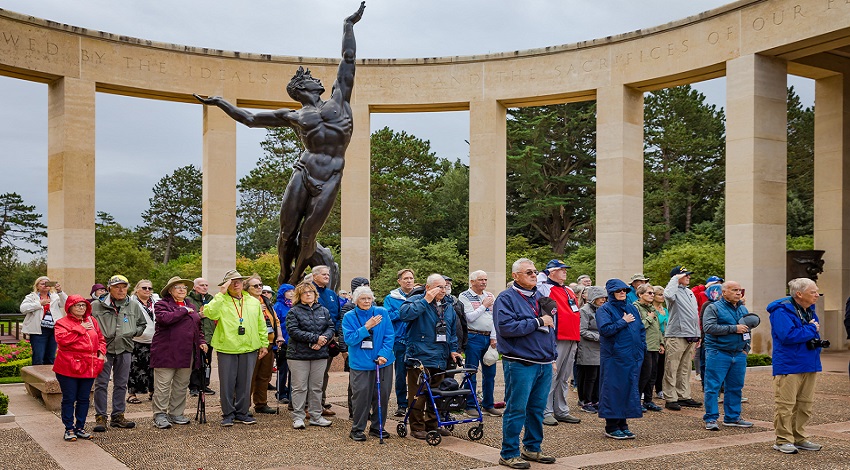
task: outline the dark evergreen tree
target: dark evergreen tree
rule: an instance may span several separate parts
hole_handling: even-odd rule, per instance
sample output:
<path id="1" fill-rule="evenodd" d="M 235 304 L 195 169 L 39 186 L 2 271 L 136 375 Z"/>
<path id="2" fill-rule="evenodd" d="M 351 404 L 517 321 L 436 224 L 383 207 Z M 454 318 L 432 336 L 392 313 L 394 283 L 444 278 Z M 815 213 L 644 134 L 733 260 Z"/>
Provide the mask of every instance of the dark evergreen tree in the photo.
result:
<path id="1" fill-rule="evenodd" d="M 172 173 L 160 179 L 153 189 L 153 197 L 149 199 L 150 207 L 142 215 L 144 224 L 137 229 L 146 247 L 150 249 L 156 259 L 162 259 L 163 264 L 182 254 L 198 250 L 200 246 L 200 238 L 202 231 L 202 172 L 192 164 L 177 169 Z"/>

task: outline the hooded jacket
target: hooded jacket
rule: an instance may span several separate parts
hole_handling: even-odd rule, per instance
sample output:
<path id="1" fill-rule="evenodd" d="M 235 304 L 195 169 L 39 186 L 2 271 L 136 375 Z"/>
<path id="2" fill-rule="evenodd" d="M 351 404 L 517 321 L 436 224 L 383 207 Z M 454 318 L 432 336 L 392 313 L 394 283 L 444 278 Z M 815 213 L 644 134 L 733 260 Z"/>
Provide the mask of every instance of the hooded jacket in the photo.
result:
<path id="1" fill-rule="evenodd" d="M 105 362 L 97 357 L 99 353 L 106 357 L 106 343 L 97 320 L 93 319 L 91 305 L 87 300 L 78 295 L 72 295 L 67 298 L 65 310 L 68 314 L 56 321 L 54 329 L 57 346 L 57 352 L 53 368 L 54 373 L 75 378 L 97 378 Z M 70 307 L 79 302 L 86 302 L 86 311 L 81 320 L 76 319 L 70 312 Z M 91 320 L 93 326 L 90 330 L 85 328 L 81 324 Z"/>
<path id="2" fill-rule="evenodd" d="M 133 338 L 140 336 L 144 333 L 147 323 L 143 309 L 140 303 L 127 297 L 121 301 L 116 301 L 108 294 L 101 299 L 93 301 L 92 308 L 92 314 L 99 323 L 107 345 L 107 353 L 114 354 L 130 353 L 134 350 Z"/>
<path id="3" fill-rule="evenodd" d="M 395 341 L 406 345 L 406 337 L 407 323 L 399 319 L 399 311 L 401 306 L 407 299 L 409 295 L 405 295 L 400 286 L 392 291 L 383 299 L 383 307 L 387 309 L 389 317 L 392 322 L 395 332 Z"/>
<path id="4" fill-rule="evenodd" d="M 289 336 L 286 327 L 286 317 L 292 306 L 291 300 L 290 300 L 285 297 L 285 293 L 291 290 L 294 290 L 294 286 L 290 284 L 284 284 L 279 287 L 277 294 L 276 301 L 273 308 L 279 320 L 281 327 L 282 338 L 283 338 L 286 345 L 289 341 Z"/>
<path id="5" fill-rule="evenodd" d="M 774 376 L 779 375 L 820 372 L 822 368 L 820 358 L 821 348 L 809 350 L 805 344 L 809 341 L 819 337 L 816 327 L 807 321 L 803 321 L 797 311 L 797 306 L 790 296 L 772 302 L 766 307 L 770 315 L 771 333 L 773 341 L 773 350 L 772 367 Z M 814 320 L 819 321 L 815 310 L 815 304 L 806 309 L 806 314 Z"/>

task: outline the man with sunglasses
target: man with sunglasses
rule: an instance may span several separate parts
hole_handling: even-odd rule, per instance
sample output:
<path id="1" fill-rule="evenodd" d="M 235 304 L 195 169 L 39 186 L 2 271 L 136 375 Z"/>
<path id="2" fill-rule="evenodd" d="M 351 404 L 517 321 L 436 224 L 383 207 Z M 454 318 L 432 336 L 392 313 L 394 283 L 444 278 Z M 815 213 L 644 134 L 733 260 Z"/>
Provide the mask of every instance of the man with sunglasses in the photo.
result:
<path id="1" fill-rule="evenodd" d="M 682 406 L 697 408 L 702 406 L 702 403 L 692 399 L 690 386 L 691 360 L 695 347 L 699 346 L 700 338 L 699 315 L 696 297 L 689 287 L 690 277 L 693 273 L 682 266 L 676 266 L 671 270 L 670 279 L 664 291 L 664 296 L 669 311 L 668 322 L 665 331 L 665 361 L 663 391 L 666 409 L 680 411 Z"/>

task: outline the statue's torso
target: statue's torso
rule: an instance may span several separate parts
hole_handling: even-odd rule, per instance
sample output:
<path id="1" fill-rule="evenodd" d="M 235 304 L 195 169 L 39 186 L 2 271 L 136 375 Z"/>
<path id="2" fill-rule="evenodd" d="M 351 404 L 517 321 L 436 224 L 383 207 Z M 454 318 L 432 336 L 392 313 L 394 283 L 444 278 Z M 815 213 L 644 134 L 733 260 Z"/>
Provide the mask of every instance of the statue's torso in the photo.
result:
<path id="1" fill-rule="evenodd" d="M 340 103 L 333 100 L 321 103 L 318 107 L 305 107 L 298 111 L 298 130 L 306 151 L 302 154 L 301 159 L 312 177 L 326 181 L 335 173 L 341 172 L 344 165 L 344 155 L 351 138 L 353 123 L 350 106 L 346 103 Z"/>

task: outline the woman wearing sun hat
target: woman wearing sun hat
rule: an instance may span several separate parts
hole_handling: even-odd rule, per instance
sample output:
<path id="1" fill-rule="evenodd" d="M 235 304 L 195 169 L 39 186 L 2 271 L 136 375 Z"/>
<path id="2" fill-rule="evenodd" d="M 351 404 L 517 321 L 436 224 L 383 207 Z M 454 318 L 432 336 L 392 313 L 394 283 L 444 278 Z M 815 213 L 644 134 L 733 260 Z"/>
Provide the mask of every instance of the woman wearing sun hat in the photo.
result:
<path id="1" fill-rule="evenodd" d="M 183 415 L 185 408 L 191 371 L 202 364 L 200 352 L 208 349 L 201 328 L 201 320 L 195 305 L 186 295 L 193 287 L 193 281 L 175 276 L 170 279 L 160 293 L 162 299 L 154 305 L 156 330 L 152 339 L 150 365 L 154 370 L 154 394 L 152 404 L 154 425 L 161 429 L 171 428 L 171 424 L 189 424 L 190 420 Z"/>

